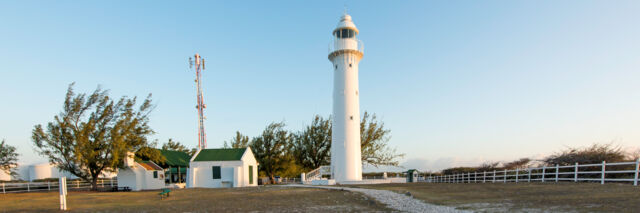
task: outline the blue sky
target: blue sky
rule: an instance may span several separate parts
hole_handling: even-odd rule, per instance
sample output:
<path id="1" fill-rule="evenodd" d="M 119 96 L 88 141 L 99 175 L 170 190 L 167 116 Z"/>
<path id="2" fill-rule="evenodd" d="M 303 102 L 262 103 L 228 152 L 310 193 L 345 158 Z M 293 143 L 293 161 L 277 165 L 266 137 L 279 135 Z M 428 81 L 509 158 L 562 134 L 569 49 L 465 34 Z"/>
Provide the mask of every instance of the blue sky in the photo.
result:
<path id="1" fill-rule="evenodd" d="M 64 94 L 69 83 L 76 82 L 77 91 L 91 92 L 98 84 L 110 90 L 113 96 L 143 96 L 152 92 L 157 107 L 151 118 L 151 126 L 158 133 L 151 137 L 162 142 L 172 138 L 194 148 L 197 143 L 194 73 L 188 71 L 187 58 L 198 51 L 208 62 L 203 77 L 205 100 L 208 106 L 206 125 L 209 147 L 219 147 L 238 130 L 251 136 L 257 135 L 271 121 L 285 121 L 291 130 L 298 130 L 310 122 L 314 114 L 329 115 L 331 111 L 332 74 L 327 49 L 334 28 L 346 5 L 360 31 L 359 38 L 365 43 L 365 54 L 360 66 L 361 111 L 375 112 L 392 132 L 390 144 L 406 155 L 403 166 L 426 170 L 453 166 L 478 164 L 486 160 L 511 160 L 522 157 L 541 157 L 569 146 L 582 146 L 598 142 L 614 142 L 627 148 L 637 148 L 640 144 L 640 35 L 640 1 L 266 1 L 184 2 L 162 1 L 4 1 L 0 5 L 0 109 L 0 137 L 18 148 L 23 164 L 46 161 L 34 153 L 30 133 L 34 125 L 49 122 L 61 109 Z"/>

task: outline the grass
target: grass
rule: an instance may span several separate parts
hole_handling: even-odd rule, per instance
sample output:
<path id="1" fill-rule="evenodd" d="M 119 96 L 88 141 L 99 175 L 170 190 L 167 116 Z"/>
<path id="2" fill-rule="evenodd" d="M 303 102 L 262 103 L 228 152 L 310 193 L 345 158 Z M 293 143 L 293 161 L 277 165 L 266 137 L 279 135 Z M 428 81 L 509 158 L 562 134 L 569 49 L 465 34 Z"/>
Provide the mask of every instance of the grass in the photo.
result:
<path id="1" fill-rule="evenodd" d="M 483 212 L 615 212 L 638 212 L 640 208 L 640 187 L 624 184 L 618 184 L 608 183 L 604 185 L 593 183 L 506 183 L 484 183 L 457 184 L 439 183 L 435 184 L 421 183 L 410 183 L 404 184 L 359 185 L 354 187 L 391 190 L 401 193 L 410 192 L 414 198 L 420 199 L 428 203 L 458 207 L 460 209 L 465 209 Z"/>
<path id="2" fill-rule="evenodd" d="M 384 205 L 376 202 L 360 194 L 346 191 L 286 187 L 276 186 L 262 186 L 258 187 L 223 189 L 207 189 L 203 188 L 191 189 L 178 189 L 172 190 L 170 197 L 160 201 L 159 191 L 127 192 L 70 192 L 67 199 L 68 209 L 72 211 L 85 212 L 221 212 L 249 212 L 253 211 L 282 212 L 325 212 L 329 211 L 354 212 L 389 211 Z M 59 196 L 57 192 L 49 192 L 45 193 L 28 193 L 0 194 L 0 212 L 54 212 L 59 210 Z"/>

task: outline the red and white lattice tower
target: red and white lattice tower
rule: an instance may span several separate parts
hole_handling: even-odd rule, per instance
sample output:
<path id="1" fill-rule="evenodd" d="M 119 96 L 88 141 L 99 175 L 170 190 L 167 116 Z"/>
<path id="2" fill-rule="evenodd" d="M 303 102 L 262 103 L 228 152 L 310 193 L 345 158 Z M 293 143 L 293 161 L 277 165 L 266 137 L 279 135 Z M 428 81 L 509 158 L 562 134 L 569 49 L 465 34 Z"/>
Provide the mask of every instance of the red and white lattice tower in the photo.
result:
<path id="1" fill-rule="evenodd" d="M 205 60 L 201 58 L 199 54 L 195 53 L 195 60 L 189 57 L 190 69 L 195 68 L 196 76 L 195 80 L 197 87 L 197 105 L 196 105 L 198 116 L 198 149 L 206 149 L 206 135 L 204 125 L 204 110 L 207 106 L 204 104 L 203 93 L 201 79 L 202 72 L 205 68 Z"/>

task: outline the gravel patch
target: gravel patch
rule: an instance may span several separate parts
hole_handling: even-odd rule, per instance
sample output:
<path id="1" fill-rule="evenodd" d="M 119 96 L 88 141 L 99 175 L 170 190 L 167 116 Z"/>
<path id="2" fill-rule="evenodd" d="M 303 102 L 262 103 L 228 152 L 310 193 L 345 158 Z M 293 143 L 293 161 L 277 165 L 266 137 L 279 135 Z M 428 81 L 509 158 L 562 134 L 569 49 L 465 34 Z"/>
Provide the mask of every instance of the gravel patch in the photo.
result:
<path id="1" fill-rule="evenodd" d="M 344 190 L 362 193 L 369 197 L 373 198 L 379 202 L 384 204 L 388 207 L 402 212 L 419 212 L 448 213 L 455 213 L 472 212 L 470 211 L 458 210 L 453 207 L 436 205 L 425 203 L 423 201 L 415 199 L 410 195 L 401 194 L 386 190 L 381 190 L 358 188 L 327 186 L 296 185 L 288 185 L 286 186 L 299 187 L 303 187 L 318 188 L 336 190 Z"/>

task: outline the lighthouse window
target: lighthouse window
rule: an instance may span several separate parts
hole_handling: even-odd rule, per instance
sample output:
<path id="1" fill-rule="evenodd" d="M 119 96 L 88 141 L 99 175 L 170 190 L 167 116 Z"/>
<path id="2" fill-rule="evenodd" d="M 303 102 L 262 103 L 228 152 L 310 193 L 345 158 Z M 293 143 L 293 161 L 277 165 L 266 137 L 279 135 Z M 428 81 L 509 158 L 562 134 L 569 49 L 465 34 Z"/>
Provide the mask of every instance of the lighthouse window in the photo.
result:
<path id="1" fill-rule="evenodd" d="M 350 62 L 349 67 L 352 67 L 352 64 Z"/>
<path id="2" fill-rule="evenodd" d="M 353 116 L 350 116 L 350 119 L 353 120 Z"/>
<path id="3" fill-rule="evenodd" d="M 337 69 L 337 65 L 335 65 L 335 69 Z"/>
<path id="4" fill-rule="evenodd" d="M 350 29 L 341 29 L 336 31 L 335 34 L 337 38 L 351 38 L 355 37 L 355 31 Z"/>

